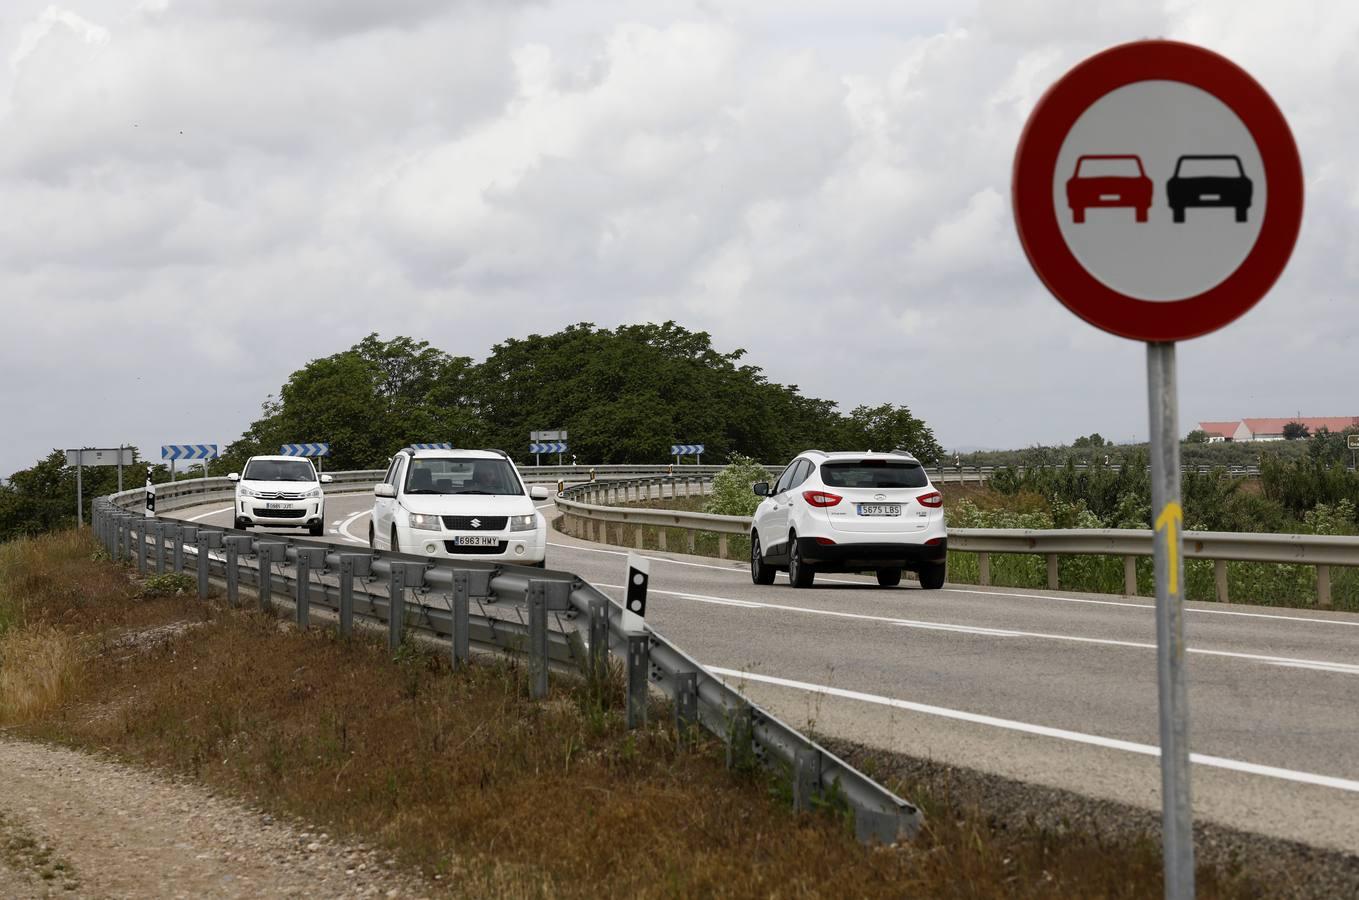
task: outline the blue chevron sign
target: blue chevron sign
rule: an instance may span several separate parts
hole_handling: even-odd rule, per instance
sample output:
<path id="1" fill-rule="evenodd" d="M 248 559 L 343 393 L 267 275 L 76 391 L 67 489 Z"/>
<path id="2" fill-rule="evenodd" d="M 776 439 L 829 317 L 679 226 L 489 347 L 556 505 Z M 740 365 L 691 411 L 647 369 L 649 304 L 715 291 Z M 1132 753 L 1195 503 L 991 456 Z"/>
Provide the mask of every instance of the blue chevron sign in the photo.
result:
<path id="1" fill-rule="evenodd" d="M 700 455 L 705 451 L 705 445 L 701 444 L 690 444 L 688 445 L 672 445 L 671 450 L 671 455 L 679 456 Z"/>
<path id="2" fill-rule="evenodd" d="M 216 444 L 199 444 L 197 445 L 163 445 L 161 449 L 162 459 L 174 461 L 179 460 L 209 460 L 218 458 L 218 449 Z"/>
<path id="3" fill-rule="evenodd" d="M 409 445 L 409 449 L 418 450 L 449 450 L 453 449 L 452 443 L 414 443 Z"/>
<path id="4" fill-rule="evenodd" d="M 564 453 L 568 452 L 568 442 L 542 442 L 529 444 L 529 453 L 535 454 L 554 453 Z"/>
<path id="5" fill-rule="evenodd" d="M 287 456 L 315 458 L 330 456 L 330 448 L 328 443 L 300 443 L 298 444 L 283 444 L 280 449 L 280 455 Z"/>

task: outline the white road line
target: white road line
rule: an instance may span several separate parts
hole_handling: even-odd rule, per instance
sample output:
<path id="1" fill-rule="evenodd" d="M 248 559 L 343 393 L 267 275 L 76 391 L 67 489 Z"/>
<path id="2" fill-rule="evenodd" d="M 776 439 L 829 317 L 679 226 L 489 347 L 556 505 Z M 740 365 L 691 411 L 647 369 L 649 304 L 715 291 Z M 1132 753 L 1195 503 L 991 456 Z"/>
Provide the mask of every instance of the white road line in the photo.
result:
<path id="1" fill-rule="evenodd" d="M 763 609 L 883 623 L 899 627 L 927 630 L 938 630 L 998 637 L 1023 638 L 1156 650 L 1154 643 L 1047 633 L 906 619 L 832 610 L 810 608 L 699 595 L 689 592 L 664 591 L 652 588 L 652 593 L 692 600 L 753 609 Z M 1336 661 L 1305 659 L 1192 647 L 1187 647 L 1186 652 L 1190 654 L 1237 659 L 1340 673 L 1359 675 L 1359 665 Z M 601 587 L 622 589 L 614 585 L 596 585 Z"/>
<path id="2" fill-rule="evenodd" d="M 361 517 L 370 515 L 370 511 L 362 510 L 345 519 L 339 526 L 336 533 L 343 539 L 355 544 L 362 546 L 368 546 L 368 542 L 366 539 L 362 540 L 353 535 L 349 528 L 355 521 Z"/>
<path id="3" fill-rule="evenodd" d="M 988 590 L 974 590 L 949 587 L 947 592 L 988 596 L 996 596 L 1086 604 L 1133 608 L 1154 611 L 1154 604 L 1034 594 L 1025 594 Z M 1185 606 L 1185 612 L 1190 613 L 1278 620 L 1316 624 L 1327 624 L 1359 627 L 1359 616 L 1352 620 L 1337 620 L 1325 618 L 1316 618 L 1282 614 L 1260 613 L 1232 610 L 1208 609 Z"/>
<path id="4" fill-rule="evenodd" d="M 642 555 L 646 559 L 655 562 L 720 571 L 749 577 L 749 570 L 744 565 L 722 566 L 695 563 L 663 557 L 648 556 Z M 548 546 L 564 549 L 621 556 L 627 556 L 630 551 L 587 547 L 571 544 L 565 544 L 549 542 Z M 818 579 L 825 583 L 858 585 L 871 583 L 866 581 L 853 581 L 823 578 Z"/>
<path id="5" fill-rule="evenodd" d="M 229 513 L 234 511 L 234 505 L 223 508 L 188 518 L 187 521 L 199 521 L 206 518 L 224 513 Z"/>
<path id="6" fill-rule="evenodd" d="M 708 671 L 735 681 L 746 680 L 875 704 L 987 726 L 1156 757 L 1160 757 L 1160 748 L 1156 746 L 1016 721 L 877 695 L 729 669 L 708 667 Z M 1359 793 L 1359 781 L 1196 753 L 1191 753 L 1190 760 L 1200 765 L 1318 786 Z"/>

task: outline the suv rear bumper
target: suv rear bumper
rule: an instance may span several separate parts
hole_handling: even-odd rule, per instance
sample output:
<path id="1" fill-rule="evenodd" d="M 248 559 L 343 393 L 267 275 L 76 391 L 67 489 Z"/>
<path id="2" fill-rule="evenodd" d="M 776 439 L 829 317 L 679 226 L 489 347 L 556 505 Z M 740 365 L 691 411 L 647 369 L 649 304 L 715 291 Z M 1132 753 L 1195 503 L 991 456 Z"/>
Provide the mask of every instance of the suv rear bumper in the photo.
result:
<path id="1" fill-rule="evenodd" d="M 911 543 L 854 543 L 822 545 L 815 538 L 797 537 L 798 551 L 804 561 L 825 572 L 851 572 L 883 568 L 910 568 L 925 563 L 945 562 L 947 556 L 947 538 L 939 538 L 937 544 Z"/>

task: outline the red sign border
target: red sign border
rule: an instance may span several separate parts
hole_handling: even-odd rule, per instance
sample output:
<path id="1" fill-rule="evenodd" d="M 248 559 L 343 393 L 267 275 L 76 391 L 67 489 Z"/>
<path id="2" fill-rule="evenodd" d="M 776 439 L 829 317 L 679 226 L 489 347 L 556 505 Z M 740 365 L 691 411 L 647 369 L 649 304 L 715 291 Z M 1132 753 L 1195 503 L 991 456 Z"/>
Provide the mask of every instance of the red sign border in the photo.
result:
<path id="1" fill-rule="evenodd" d="M 1054 296 L 1076 315 L 1095 326 L 1119 336 L 1150 342 L 1165 342 L 1195 338 L 1225 326 L 1249 310 L 1268 292 L 1283 270 L 1291 254 L 1301 226 L 1304 186 L 1300 156 L 1283 114 L 1263 88 L 1249 74 L 1227 58 L 1198 46 L 1175 41 L 1149 40 L 1115 46 L 1079 63 L 1048 89 L 1031 114 L 1020 137 L 1013 166 L 1012 201 L 1018 235 L 1033 268 Z M 1203 89 L 1232 109 L 1250 132 L 1261 154 L 1268 191 L 1265 215 L 1255 246 L 1237 269 L 1213 288 L 1183 300 L 1160 302 L 1140 300 L 1115 291 L 1089 273 L 1069 249 L 1061 233 L 1053 197 L 1053 177 L 1061 145 L 1079 117 L 1098 99 L 1118 88 L 1144 80 L 1177 81 Z"/>

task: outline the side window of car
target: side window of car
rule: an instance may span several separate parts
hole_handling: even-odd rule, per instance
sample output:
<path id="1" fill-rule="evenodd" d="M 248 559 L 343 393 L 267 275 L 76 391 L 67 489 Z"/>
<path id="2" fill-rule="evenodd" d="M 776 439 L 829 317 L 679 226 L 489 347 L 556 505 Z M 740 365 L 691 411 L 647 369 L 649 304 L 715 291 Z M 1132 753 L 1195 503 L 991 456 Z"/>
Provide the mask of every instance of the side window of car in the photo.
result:
<path id="1" fill-rule="evenodd" d="M 776 496 L 786 492 L 789 488 L 793 474 L 797 466 L 798 460 L 793 460 L 780 475 L 771 493 Z"/>
<path id="2" fill-rule="evenodd" d="M 813 470 L 813 464 L 808 460 L 804 459 L 799 461 L 790 486 L 792 488 L 797 488 L 808 479 Z"/>
<path id="3" fill-rule="evenodd" d="M 388 483 L 399 492 L 399 485 L 401 484 L 402 476 L 405 466 L 405 456 L 399 456 L 394 460 L 392 468 L 389 474 L 389 479 Z"/>

